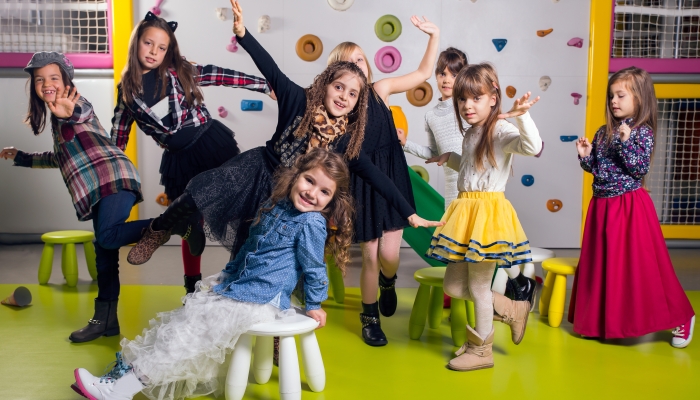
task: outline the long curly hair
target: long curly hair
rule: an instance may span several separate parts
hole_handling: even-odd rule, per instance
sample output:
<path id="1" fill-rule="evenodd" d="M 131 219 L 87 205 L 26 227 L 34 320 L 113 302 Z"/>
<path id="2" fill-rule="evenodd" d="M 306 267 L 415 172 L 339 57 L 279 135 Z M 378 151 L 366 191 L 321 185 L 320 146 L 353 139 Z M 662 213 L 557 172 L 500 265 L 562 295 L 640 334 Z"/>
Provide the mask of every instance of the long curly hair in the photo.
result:
<path id="1" fill-rule="evenodd" d="M 336 184 L 336 189 L 333 198 L 321 212 L 327 223 L 328 234 L 325 244 L 325 253 L 335 257 L 337 267 L 345 274 L 346 268 L 350 260 L 349 250 L 354 232 L 353 225 L 355 210 L 353 197 L 350 191 L 350 174 L 346 163 L 340 155 L 322 148 L 314 148 L 305 154 L 300 156 L 291 168 L 278 168 L 274 178 L 275 182 L 270 199 L 270 206 L 259 209 L 258 216 L 254 223 L 259 223 L 262 212 L 270 211 L 278 203 L 284 199 L 288 198 L 295 183 L 302 173 L 320 167 Z"/>
<path id="2" fill-rule="evenodd" d="M 352 111 L 348 114 L 349 122 L 347 129 L 347 133 L 351 135 L 350 141 L 344 157 L 349 160 L 358 157 L 361 149 L 364 138 L 367 115 L 368 95 L 368 85 L 365 77 L 361 69 L 354 63 L 344 61 L 340 61 L 331 64 L 320 74 L 315 78 L 313 84 L 306 89 L 306 96 L 307 102 L 306 111 L 302 119 L 294 133 L 294 137 L 302 137 L 308 135 L 312 128 L 314 120 L 314 114 L 317 108 L 322 105 L 326 94 L 327 87 L 336 79 L 345 74 L 353 74 L 360 80 L 361 86 L 357 102 Z"/>

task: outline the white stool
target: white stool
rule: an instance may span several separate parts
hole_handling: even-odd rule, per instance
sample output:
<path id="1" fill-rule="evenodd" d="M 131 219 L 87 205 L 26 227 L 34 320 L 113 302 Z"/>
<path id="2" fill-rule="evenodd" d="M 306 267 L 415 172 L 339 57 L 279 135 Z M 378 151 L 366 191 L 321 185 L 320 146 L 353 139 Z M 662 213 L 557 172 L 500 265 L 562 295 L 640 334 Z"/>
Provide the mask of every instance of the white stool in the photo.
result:
<path id="1" fill-rule="evenodd" d="M 227 400 L 239 400 L 243 398 L 246 389 L 251 361 L 251 356 L 254 351 L 253 364 L 253 373 L 255 380 L 258 384 L 264 384 L 268 382 L 272 373 L 273 359 L 273 337 L 280 336 L 279 367 L 280 398 L 284 400 L 301 399 L 301 388 L 300 373 L 296 345 L 294 336 L 299 335 L 302 354 L 302 360 L 308 385 L 312 391 L 317 392 L 323 391 L 325 384 L 325 370 L 318 343 L 314 330 L 318 327 L 318 322 L 302 313 L 294 316 L 272 322 L 255 325 L 240 337 L 234 348 L 232 355 L 226 380 L 225 394 Z M 256 337 L 254 350 L 252 351 L 254 335 Z"/>

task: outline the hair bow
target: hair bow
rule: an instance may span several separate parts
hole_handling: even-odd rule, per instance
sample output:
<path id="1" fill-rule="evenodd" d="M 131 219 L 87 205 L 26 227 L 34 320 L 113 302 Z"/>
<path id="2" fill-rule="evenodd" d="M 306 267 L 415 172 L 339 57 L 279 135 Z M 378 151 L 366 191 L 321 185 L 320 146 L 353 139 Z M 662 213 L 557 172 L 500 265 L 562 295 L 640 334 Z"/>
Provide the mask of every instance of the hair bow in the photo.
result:
<path id="1" fill-rule="evenodd" d="M 154 14 L 150 11 L 148 11 L 144 19 L 146 21 L 150 21 L 159 19 L 159 17 Z M 175 21 L 168 21 L 167 24 L 171 29 L 173 32 L 177 29 L 178 25 L 179 24 Z"/>

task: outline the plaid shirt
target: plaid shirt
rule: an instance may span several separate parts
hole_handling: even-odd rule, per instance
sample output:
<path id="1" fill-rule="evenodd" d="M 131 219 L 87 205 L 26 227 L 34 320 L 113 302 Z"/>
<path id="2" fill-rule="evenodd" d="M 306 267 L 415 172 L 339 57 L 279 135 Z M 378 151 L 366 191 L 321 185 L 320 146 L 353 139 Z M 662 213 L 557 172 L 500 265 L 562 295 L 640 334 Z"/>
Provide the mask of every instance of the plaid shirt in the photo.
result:
<path id="1" fill-rule="evenodd" d="M 163 148 L 164 135 L 171 135 L 186 127 L 197 127 L 209 121 L 212 117 L 203 103 L 190 107 L 187 102 L 184 92 L 174 69 L 169 68 L 167 72 L 172 88 L 168 95 L 170 108 L 174 125 L 169 127 L 164 126 L 161 121 L 141 99 L 134 95 L 134 103 L 127 105 L 123 100 L 121 84 L 118 93 L 118 103 L 115 109 L 112 121 L 112 140 L 121 150 L 125 149 L 132 124 L 134 120 L 142 131 L 153 138 Z M 193 64 L 197 71 L 197 82 L 199 86 L 225 86 L 237 88 L 242 88 L 267 94 L 270 94 L 270 87 L 265 79 L 212 65 L 203 65 Z"/>
<path id="2" fill-rule="evenodd" d="M 122 190 L 130 190 L 136 195 L 139 202 L 143 200 L 140 187 L 140 179 L 137 169 L 121 150 L 112 144 L 109 136 L 94 113 L 92 105 L 81 96 L 75 106 L 73 114 L 69 119 L 57 119 L 57 124 L 52 125 L 52 134 L 54 142 L 54 151 L 31 153 L 18 151 L 13 165 L 34 168 L 59 168 L 69 191 L 79 220 L 83 221 L 92 219 L 92 208 L 102 198 Z"/>

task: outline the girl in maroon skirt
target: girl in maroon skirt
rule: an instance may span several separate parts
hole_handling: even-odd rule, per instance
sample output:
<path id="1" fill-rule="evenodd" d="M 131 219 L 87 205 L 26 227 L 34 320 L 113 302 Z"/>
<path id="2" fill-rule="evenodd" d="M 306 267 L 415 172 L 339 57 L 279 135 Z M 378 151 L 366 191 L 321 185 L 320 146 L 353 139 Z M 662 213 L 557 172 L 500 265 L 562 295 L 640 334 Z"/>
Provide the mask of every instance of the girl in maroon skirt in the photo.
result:
<path id="1" fill-rule="evenodd" d="M 674 329 L 671 345 L 682 349 L 691 342 L 695 319 L 692 307 L 676 276 L 661 230 L 653 202 L 643 186 L 643 180 L 649 169 L 654 143 L 657 121 L 657 102 L 651 77 L 647 72 L 633 66 L 619 71 L 610 78 L 607 90 L 608 99 L 606 117 L 607 124 L 597 131 L 591 144 L 584 136 L 576 142 L 581 168 L 594 175 L 593 192 L 586 220 L 580 260 L 575 277 L 568 317 L 575 332 L 583 336 L 605 339 L 635 337 L 662 330 Z"/>

